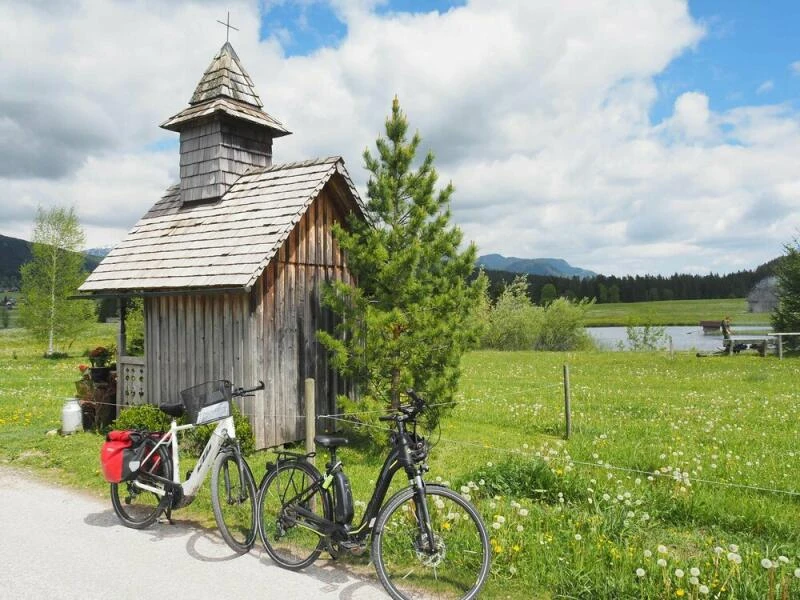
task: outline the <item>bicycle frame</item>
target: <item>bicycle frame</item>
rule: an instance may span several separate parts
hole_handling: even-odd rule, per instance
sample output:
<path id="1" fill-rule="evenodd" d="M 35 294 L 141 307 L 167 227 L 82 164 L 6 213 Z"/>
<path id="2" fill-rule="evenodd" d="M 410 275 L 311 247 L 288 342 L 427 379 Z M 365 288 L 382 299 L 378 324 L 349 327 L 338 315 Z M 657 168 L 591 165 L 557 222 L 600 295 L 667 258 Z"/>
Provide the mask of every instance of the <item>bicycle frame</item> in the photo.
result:
<path id="1" fill-rule="evenodd" d="M 393 446 L 383 464 L 371 497 L 358 526 L 350 530 L 346 525 L 333 522 L 300 506 L 301 502 L 294 506 L 294 510 L 305 519 L 308 527 L 322 536 L 329 536 L 338 541 L 349 539 L 361 542 L 366 539 L 371 532 L 394 477 L 399 470 L 404 469 L 409 478 L 409 484 L 419 490 L 423 490 L 425 485 L 420 472 L 415 466 L 410 454 L 407 433 L 403 431 L 397 435 L 403 436 Z M 309 497 L 320 488 L 329 493 L 328 475 L 339 465 L 335 465 L 326 472 L 326 476 L 310 485 L 292 498 L 283 501 L 284 505 Z M 305 457 L 293 457 L 283 461 L 279 460 L 274 468 L 280 470 L 282 462 L 287 463 L 298 458 L 304 461 Z M 426 523 L 426 529 L 430 530 L 429 519 L 426 514 L 421 516 L 421 522 Z M 427 511 L 426 507 L 421 510 Z"/>
<path id="2" fill-rule="evenodd" d="M 182 498 L 181 505 L 187 505 L 191 502 L 204 481 L 216 457 L 226 440 L 236 440 L 236 434 L 233 416 L 228 416 L 218 422 L 187 481 L 181 482 L 179 450 L 177 432 L 195 428 L 195 424 L 178 425 L 176 421 L 172 419 L 169 430 L 140 462 L 146 463 L 159 447 L 170 444 L 170 453 L 173 466 L 172 473 L 172 480 L 155 476 L 151 476 L 165 485 L 164 489 L 149 485 L 141 482 L 137 479 L 132 480 L 133 485 L 162 497 L 168 492 L 180 489 Z"/>

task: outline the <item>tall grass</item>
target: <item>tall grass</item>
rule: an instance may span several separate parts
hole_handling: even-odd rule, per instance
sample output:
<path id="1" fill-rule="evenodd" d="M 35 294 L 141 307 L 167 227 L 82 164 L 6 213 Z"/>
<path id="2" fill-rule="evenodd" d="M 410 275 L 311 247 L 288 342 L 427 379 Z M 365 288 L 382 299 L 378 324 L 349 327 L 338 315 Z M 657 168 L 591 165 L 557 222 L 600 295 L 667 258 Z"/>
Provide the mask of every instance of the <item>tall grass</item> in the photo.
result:
<path id="1" fill-rule="evenodd" d="M 484 598 L 800 598 L 800 543 L 798 414 L 800 359 L 750 356 L 696 358 L 691 354 L 587 352 L 486 352 L 466 355 L 457 408 L 430 437 L 435 444 L 430 456 L 429 480 L 441 480 L 471 498 L 479 507 L 490 530 L 493 553 L 492 573 Z M 46 432 L 59 426 L 62 399 L 72 393 L 82 350 L 113 339 L 114 326 L 98 325 L 67 360 L 45 360 L 18 330 L 0 331 L 0 463 L 38 470 L 50 478 L 106 496 L 108 490 L 98 471 L 99 435 L 47 436 Z M 372 490 L 384 454 L 357 444 L 339 451 L 353 484 L 358 519 Z M 564 441 L 563 364 L 570 365 L 572 396 L 572 438 Z M 205 496 L 175 516 L 214 523 Z M 248 457 L 259 478 L 269 454 L 260 452 Z"/>

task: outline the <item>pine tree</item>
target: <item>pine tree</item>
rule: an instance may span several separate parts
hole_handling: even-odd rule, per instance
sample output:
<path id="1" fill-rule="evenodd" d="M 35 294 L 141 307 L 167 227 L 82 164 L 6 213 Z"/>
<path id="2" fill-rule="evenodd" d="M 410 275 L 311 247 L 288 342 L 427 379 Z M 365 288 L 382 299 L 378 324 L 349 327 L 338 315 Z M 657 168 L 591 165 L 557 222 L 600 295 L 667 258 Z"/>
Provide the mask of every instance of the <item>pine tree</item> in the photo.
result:
<path id="1" fill-rule="evenodd" d="M 775 270 L 778 281 L 778 295 L 779 303 L 772 315 L 772 323 L 775 330 L 781 332 L 791 332 L 800 331 L 800 240 L 795 240 L 794 244 L 786 244 L 785 252 L 776 265 Z M 785 342 L 790 348 L 796 348 L 798 344 L 796 338 L 787 338 Z"/>
<path id="2" fill-rule="evenodd" d="M 87 275 L 83 271 L 84 258 L 81 251 L 84 244 L 84 235 L 73 209 L 55 207 L 47 211 L 39 208 L 32 243 L 32 260 L 20 268 L 22 280 L 21 291 L 23 299 L 20 308 L 20 319 L 22 326 L 28 329 L 38 341 L 47 342 L 46 356 L 53 356 L 60 344 L 72 340 L 94 320 L 95 305 L 91 302 L 69 300 Z"/>
<path id="3" fill-rule="evenodd" d="M 366 221 L 352 218 L 347 229 L 336 225 L 334 233 L 346 256 L 357 286 L 336 283 L 325 293 L 325 301 L 341 318 L 336 336 L 321 331 L 318 338 L 332 353 L 334 365 L 359 385 L 361 407 L 399 406 L 402 391 L 410 387 L 429 397 L 429 403 L 438 405 L 452 401 L 460 373 L 460 360 L 464 351 L 477 341 L 478 311 L 487 282 L 483 276 L 468 282 L 475 265 L 476 248 L 471 244 L 461 251 L 462 232 L 450 223 L 449 202 L 454 190 L 450 183 L 437 192 L 433 153 L 428 153 L 417 169 L 411 168 L 422 138 L 417 134 L 407 140 L 408 123 L 396 97 L 385 125 L 386 138 L 380 137 L 376 140 L 377 156 L 365 150 L 363 157 L 370 176 L 367 186 Z M 434 407 L 428 414 L 435 423 L 440 412 Z"/>

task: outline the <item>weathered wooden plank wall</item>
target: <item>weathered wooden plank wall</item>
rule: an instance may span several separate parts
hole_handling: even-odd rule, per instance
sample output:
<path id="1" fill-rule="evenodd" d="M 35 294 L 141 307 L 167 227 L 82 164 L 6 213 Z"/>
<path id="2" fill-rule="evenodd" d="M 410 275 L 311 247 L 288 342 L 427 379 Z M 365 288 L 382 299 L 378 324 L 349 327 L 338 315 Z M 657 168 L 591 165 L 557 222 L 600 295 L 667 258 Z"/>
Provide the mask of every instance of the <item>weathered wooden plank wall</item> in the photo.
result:
<path id="1" fill-rule="evenodd" d="M 179 402 L 179 391 L 203 382 L 218 379 L 228 379 L 236 385 L 252 386 L 256 381 L 254 375 L 258 370 L 252 348 L 245 348 L 245 341 L 250 339 L 247 331 L 250 326 L 250 300 L 247 294 L 211 294 L 203 296 L 165 296 L 145 299 L 146 324 L 145 353 L 147 360 L 147 397 L 153 404 L 167 404 Z M 245 406 L 245 414 L 254 415 L 252 408 Z"/>
<path id="2" fill-rule="evenodd" d="M 329 310 L 322 308 L 320 295 L 324 282 L 335 279 L 349 281 L 344 255 L 333 240 L 331 225 L 343 218 L 326 188 L 308 209 L 265 273 L 261 283 L 264 298 L 262 347 L 267 365 L 266 396 L 275 398 L 273 415 L 265 414 L 267 437 L 264 445 L 271 446 L 304 438 L 305 417 L 303 393 L 305 377 L 313 377 L 316 381 L 316 398 L 317 414 L 328 414 L 336 410 L 335 396 L 350 391 L 330 369 L 326 350 L 317 342 L 316 333 L 320 328 L 333 329 L 333 318 Z"/>
<path id="3" fill-rule="evenodd" d="M 265 270 L 250 293 L 189 295 L 150 297 L 145 300 L 147 395 L 150 402 L 161 404 L 178 402 L 180 390 L 214 379 L 229 379 L 236 385 L 251 386 L 263 379 L 267 388 L 254 397 L 241 400 L 239 406 L 252 422 L 257 447 L 262 448 L 303 439 L 305 426 L 304 379 L 312 376 L 316 381 L 316 402 L 318 415 L 335 412 L 337 395 L 352 392 L 330 367 L 326 350 L 317 342 L 316 333 L 321 328 L 331 331 L 335 316 L 321 305 L 321 291 L 326 281 L 337 280 L 351 281 L 343 254 L 333 238 L 331 226 L 344 218 L 333 197 L 333 186 L 326 186 L 306 212 Z"/>

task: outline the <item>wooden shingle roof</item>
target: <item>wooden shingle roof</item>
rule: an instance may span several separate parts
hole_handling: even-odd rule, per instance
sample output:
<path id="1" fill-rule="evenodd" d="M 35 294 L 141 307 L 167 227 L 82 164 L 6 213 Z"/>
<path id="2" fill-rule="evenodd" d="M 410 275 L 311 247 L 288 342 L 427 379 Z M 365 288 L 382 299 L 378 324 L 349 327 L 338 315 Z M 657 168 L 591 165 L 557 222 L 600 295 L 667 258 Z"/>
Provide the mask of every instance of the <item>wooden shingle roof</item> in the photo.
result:
<path id="1" fill-rule="evenodd" d="M 252 286 L 326 184 L 335 176 L 341 177 L 352 201 L 351 208 L 363 214 L 358 194 L 339 156 L 323 159 L 280 165 L 254 170 L 240 177 L 220 200 L 212 203 L 181 206 L 178 184 L 170 187 L 163 196 L 104 259 L 79 289 L 86 293 L 104 293 L 215 288 L 248 288 Z"/>
<path id="2" fill-rule="evenodd" d="M 271 129 L 273 137 L 279 137 L 290 133 L 280 122 L 262 109 L 263 105 L 250 78 L 230 43 L 226 42 L 211 62 L 197 86 L 187 108 L 163 122 L 160 127 L 178 132 L 188 123 L 217 112 L 225 113 Z"/>

